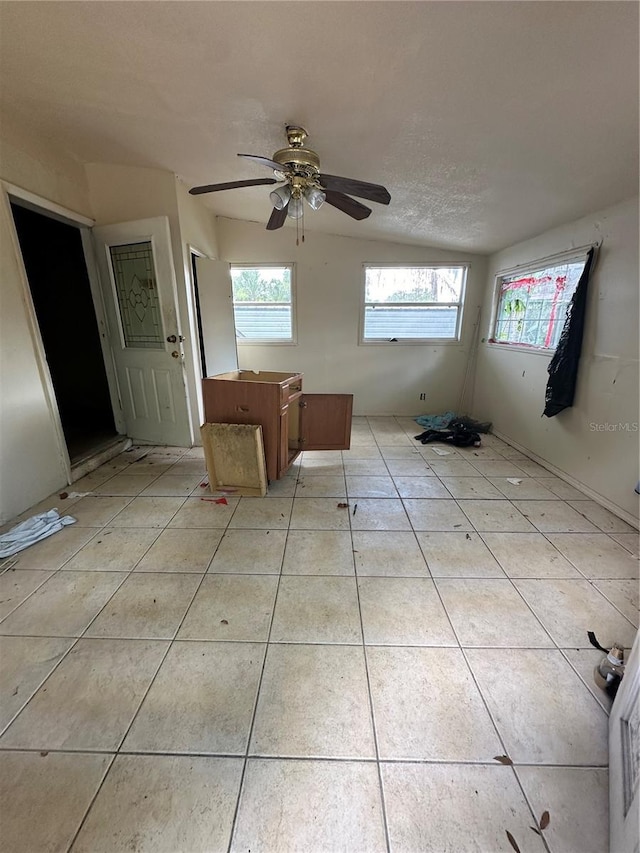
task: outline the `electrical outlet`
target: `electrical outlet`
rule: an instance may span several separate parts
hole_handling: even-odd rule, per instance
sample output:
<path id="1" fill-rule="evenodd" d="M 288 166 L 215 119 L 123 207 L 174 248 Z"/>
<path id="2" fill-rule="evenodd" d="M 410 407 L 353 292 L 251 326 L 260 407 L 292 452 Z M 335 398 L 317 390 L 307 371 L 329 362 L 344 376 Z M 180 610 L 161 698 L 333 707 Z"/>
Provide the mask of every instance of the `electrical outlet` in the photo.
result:
<path id="1" fill-rule="evenodd" d="M 420 400 L 422 401 L 426 400 L 426 395 L 425 393 L 421 393 L 419 397 Z"/>

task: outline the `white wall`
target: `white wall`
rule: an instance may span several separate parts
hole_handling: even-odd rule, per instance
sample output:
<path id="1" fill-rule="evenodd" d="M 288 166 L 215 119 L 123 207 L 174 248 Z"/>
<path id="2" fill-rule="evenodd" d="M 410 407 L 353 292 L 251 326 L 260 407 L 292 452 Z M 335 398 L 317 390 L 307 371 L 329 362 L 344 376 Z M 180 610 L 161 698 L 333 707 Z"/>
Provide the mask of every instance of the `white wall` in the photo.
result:
<path id="1" fill-rule="evenodd" d="M 0 523 L 4 522 L 67 483 L 65 467 L 56 433 L 53 413 L 45 392 L 36 355 L 38 331 L 30 325 L 26 308 L 26 284 L 7 199 L 3 192 L 0 214 Z M 88 190 L 83 168 L 51 146 L 39 144 L 32 136 L 3 119 L 2 129 L 0 178 L 83 215 L 90 215 Z"/>
<path id="2" fill-rule="evenodd" d="M 0 141 L 0 168 L 3 179 L 69 209 L 90 217 L 90 207 L 87 182 L 83 166 L 47 140 L 42 140 L 3 115 L 1 124 Z"/>
<path id="3" fill-rule="evenodd" d="M 287 227 L 275 232 L 267 232 L 263 224 L 218 218 L 217 227 L 221 258 L 231 263 L 294 263 L 297 295 L 297 345 L 238 345 L 240 367 L 248 369 L 296 370 L 305 373 L 304 387 L 307 392 L 353 393 L 355 414 L 392 414 L 415 415 L 457 408 L 465 375 L 469 348 L 486 277 L 486 260 L 478 256 L 400 244 L 376 242 L 307 232 L 305 243 L 295 248 L 295 230 Z M 416 263 L 445 262 L 470 264 L 461 343 L 452 345 L 406 345 L 400 344 L 358 345 L 364 262 L 373 263 Z M 426 402 L 419 402 L 421 392 L 427 393 Z"/>
<path id="4" fill-rule="evenodd" d="M 591 279 L 584 340 L 576 395 L 574 406 L 552 419 L 542 418 L 549 356 L 502 349 L 499 345 L 480 344 L 474 394 L 474 414 L 481 419 L 490 419 L 497 431 L 598 495 L 611 509 L 637 518 L 638 498 L 633 492 L 638 479 L 639 433 L 632 431 L 639 421 L 638 374 L 639 316 L 638 234 L 638 199 L 633 199 L 506 249 L 490 258 L 482 321 L 482 337 L 488 337 L 496 272 L 579 246 L 602 240 L 598 261 Z M 629 424 L 629 431 L 606 429 L 598 432 L 594 424 Z"/>
<path id="5" fill-rule="evenodd" d="M 215 259 L 219 257 L 218 241 L 215 226 L 215 216 L 211 210 L 206 207 L 200 198 L 190 195 L 184 184 L 176 179 L 175 187 L 176 191 L 179 218 L 184 247 L 190 245 L 208 257 Z"/>

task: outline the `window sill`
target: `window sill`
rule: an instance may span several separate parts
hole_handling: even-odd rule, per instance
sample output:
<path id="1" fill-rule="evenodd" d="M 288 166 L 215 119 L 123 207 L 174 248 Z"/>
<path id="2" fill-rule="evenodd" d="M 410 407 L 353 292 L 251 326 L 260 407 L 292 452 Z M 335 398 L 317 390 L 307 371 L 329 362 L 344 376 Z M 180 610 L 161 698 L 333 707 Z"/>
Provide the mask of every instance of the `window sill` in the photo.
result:
<path id="1" fill-rule="evenodd" d="M 495 350 L 518 352 L 524 354 L 543 356 L 550 358 L 554 355 L 555 351 L 554 349 L 543 349 L 531 347 L 524 345 L 501 343 L 494 341 L 487 340 L 484 344 L 488 347 Z"/>
<path id="2" fill-rule="evenodd" d="M 297 341 L 293 340 L 252 340 L 236 339 L 237 346 L 297 346 Z"/>
<path id="3" fill-rule="evenodd" d="M 461 341 L 458 339 L 400 339 L 396 340 L 386 339 L 364 340 L 359 340 L 359 346 L 431 346 L 461 346 Z"/>

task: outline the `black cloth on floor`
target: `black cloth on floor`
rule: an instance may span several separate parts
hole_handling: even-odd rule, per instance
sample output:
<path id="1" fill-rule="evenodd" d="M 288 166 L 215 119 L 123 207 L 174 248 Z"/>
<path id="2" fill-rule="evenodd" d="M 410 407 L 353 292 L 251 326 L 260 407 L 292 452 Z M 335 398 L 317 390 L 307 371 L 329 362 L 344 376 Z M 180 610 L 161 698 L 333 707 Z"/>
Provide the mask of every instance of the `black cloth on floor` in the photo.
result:
<path id="1" fill-rule="evenodd" d="M 420 440 L 423 445 L 432 442 L 441 442 L 451 444 L 460 447 L 474 446 L 479 447 L 481 444 L 481 439 L 479 433 L 457 424 L 453 424 L 451 429 L 443 430 L 427 430 L 419 435 L 415 436 L 415 440 Z"/>

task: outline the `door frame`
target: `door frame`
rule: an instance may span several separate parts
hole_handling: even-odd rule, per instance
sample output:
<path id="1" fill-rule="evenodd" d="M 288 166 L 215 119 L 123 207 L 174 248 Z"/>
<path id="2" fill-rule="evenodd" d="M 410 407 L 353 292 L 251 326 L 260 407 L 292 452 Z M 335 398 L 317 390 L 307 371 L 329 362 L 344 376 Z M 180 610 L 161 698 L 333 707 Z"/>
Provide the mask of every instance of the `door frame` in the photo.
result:
<path id="1" fill-rule="evenodd" d="M 189 261 L 188 266 L 188 279 L 187 300 L 190 312 L 193 318 L 192 335 L 195 346 L 192 346 L 192 357 L 193 367 L 196 372 L 197 400 L 196 398 L 199 418 L 199 425 L 205 423 L 204 408 L 204 402 L 202 388 L 202 369 L 201 348 L 203 344 L 201 340 L 197 317 L 198 312 L 196 294 L 196 284 L 193 271 L 193 256 L 216 260 L 212 256 L 204 252 L 188 241 L 186 247 Z M 202 440 L 199 429 L 194 431 L 194 443 L 201 444 Z"/>
<path id="2" fill-rule="evenodd" d="M 219 264 L 223 264 L 230 272 L 230 264 L 220 258 L 203 251 L 188 241 L 186 247 L 189 260 L 186 292 L 188 307 L 192 324 L 192 362 L 195 375 L 197 391 L 196 400 L 200 424 L 205 423 L 204 399 L 202 383 L 203 376 L 202 349 L 206 349 L 206 338 L 201 333 L 200 325 L 198 319 L 202 297 L 201 285 L 197 280 L 197 273 L 194 273 L 195 261 L 199 258 Z M 238 364 L 237 342 L 235 336 L 235 323 L 233 329 L 236 369 Z M 193 443 L 200 445 L 203 441 L 198 429 Z M 207 365 L 207 374 L 212 373 Z M 201 316 L 200 321 L 204 327 Z"/>
<path id="3" fill-rule="evenodd" d="M 11 240 L 18 266 L 24 306 L 44 395 L 50 415 L 60 456 L 68 483 L 72 483 L 72 468 L 52 379 L 49 368 L 20 244 L 11 209 L 11 200 L 16 199 L 29 209 L 53 219 L 75 227 L 79 230 L 100 339 L 116 430 L 118 434 L 125 434 L 123 414 L 121 408 L 105 309 L 102 298 L 95 257 L 91 243 L 90 230 L 95 224 L 94 220 L 6 181 L 0 181 L 0 196 L 8 218 Z"/>

